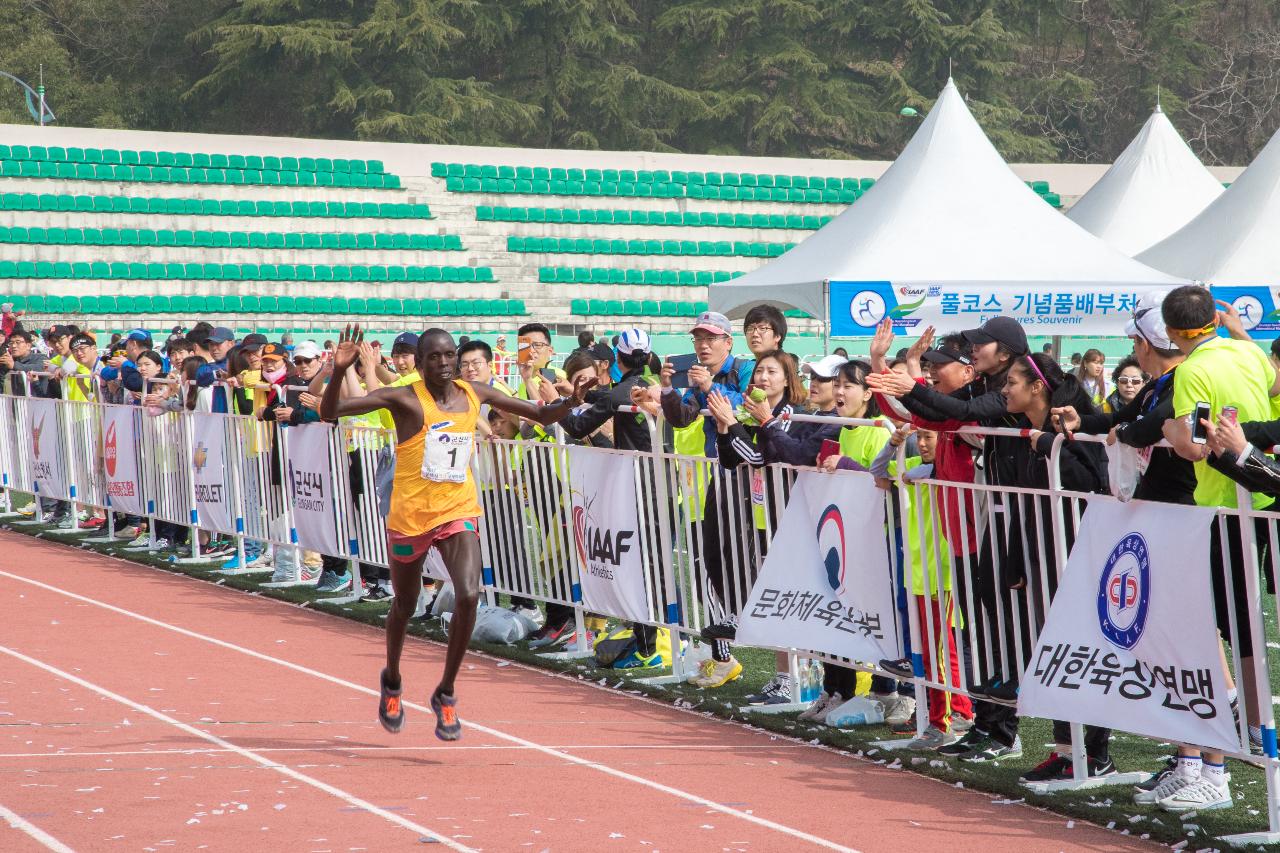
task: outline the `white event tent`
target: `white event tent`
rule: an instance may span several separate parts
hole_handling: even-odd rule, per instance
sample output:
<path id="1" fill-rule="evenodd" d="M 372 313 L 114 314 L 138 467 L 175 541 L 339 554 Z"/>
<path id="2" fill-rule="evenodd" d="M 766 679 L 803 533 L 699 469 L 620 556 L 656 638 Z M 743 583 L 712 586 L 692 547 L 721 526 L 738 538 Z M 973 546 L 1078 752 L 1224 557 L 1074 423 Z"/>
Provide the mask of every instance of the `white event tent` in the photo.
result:
<path id="1" fill-rule="evenodd" d="M 1223 192 L 1222 184 L 1206 169 L 1179 134 L 1158 105 L 1139 133 L 1104 175 L 1067 212 L 1067 217 L 1125 254 L 1136 255 L 1178 230 L 1202 211 Z"/>
<path id="2" fill-rule="evenodd" d="M 1014 292 L 1084 292 L 1114 295 L 1177 286 L 1185 281 L 1147 267 L 1103 242 L 1054 210 L 1013 173 L 980 128 L 951 80 L 901 155 L 865 195 L 811 237 L 772 262 L 740 278 L 710 287 L 710 308 L 740 318 L 752 304 L 765 303 L 822 317 L 835 335 L 827 292 L 831 282 L 875 282 L 898 302 L 921 303 L 904 305 L 891 316 L 901 317 L 914 310 L 918 321 L 953 326 L 985 320 L 977 312 L 949 317 L 943 307 L 958 294 L 1003 292 L 1003 305 L 987 313 L 1010 313 Z M 1128 312 L 1117 310 L 1083 325 L 1073 319 L 1019 317 L 1030 333 L 1119 334 Z M 885 297 L 880 316 L 895 310 Z M 867 317 L 858 323 L 863 330 L 879 318 Z M 854 312 L 847 302 L 836 310 Z"/>
<path id="3" fill-rule="evenodd" d="M 1226 191 L 1185 226 L 1138 256 L 1143 262 L 1168 273 L 1201 281 L 1216 286 L 1258 285 L 1263 286 L 1280 284 L 1280 176 L 1280 132 L 1276 133 L 1249 166 Z"/>

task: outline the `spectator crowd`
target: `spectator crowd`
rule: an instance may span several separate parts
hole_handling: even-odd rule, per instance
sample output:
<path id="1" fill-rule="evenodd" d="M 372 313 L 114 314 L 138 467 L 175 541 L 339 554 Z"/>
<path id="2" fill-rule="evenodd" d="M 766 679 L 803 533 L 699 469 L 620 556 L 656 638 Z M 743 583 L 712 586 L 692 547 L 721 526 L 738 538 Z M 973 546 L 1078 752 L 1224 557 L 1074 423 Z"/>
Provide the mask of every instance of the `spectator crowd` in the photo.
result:
<path id="1" fill-rule="evenodd" d="M 1056 549 L 1037 547 L 1050 514 L 1049 497 L 1017 490 L 1048 490 L 1055 457 L 1061 489 L 1079 493 L 1108 494 L 1115 481 L 1103 443 L 1059 439 L 1096 434 L 1140 458 L 1133 498 L 1178 504 L 1234 508 L 1237 483 L 1254 493 L 1254 508 L 1268 508 L 1280 492 L 1280 465 L 1268 453 L 1280 440 L 1280 348 L 1268 354 L 1249 341 L 1235 313 L 1196 286 L 1143 297 L 1125 328 L 1134 350 L 1108 372 L 1102 352 L 1091 349 L 1061 365 L 1050 348 L 1034 354 L 1018 321 L 996 316 L 977 328 L 937 335 L 929 328 L 911 347 L 893 352 L 893 323 L 882 322 L 865 359 L 837 353 L 803 364 L 787 350 L 787 319 L 770 304 L 753 307 L 738 328 L 724 315 L 706 311 L 691 325 L 688 356 L 657 357 L 648 332 L 632 328 L 605 342 L 583 332 L 575 350 L 557 359 L 550 329 L 536 322 L 519 327 L 516 348 L 462 338 L 457 349 L 457 376 L 531 401 L 555 402 L 583 375 L 599 380 L 584 404 L 555 429 L 486 411 L 477 426 L 481 439 L 557 442 L 645 452 L 660 450 L 703 462 L 700 500 L 665 510 L 687 515 L 693 558 L 706 586 L 710 622 L 700 635 L 709 652 L 690 681 L 712 691 L 744 676 L 734 652 L 738 615 L 786 501 L 786 481 L 761 474 L 772 466 L 868 472 L 901 506 L 890 525 L 904 658 L 823 666 L 821 686 L 799 717 L 821 725 L 846 703 L 865 695 L 895 731 L 915 736 L 910 746 L 962 762 L 996 762 L 1024 755 L 1016 706 L 1020 679 L 1061 573 Z M 2 306 L 0 384 L 11 394 L 138 406 L 148 418 L 185 410 L 238 414 L 285 429 L 316 421 L 334 343 L 269 337 L 201 323 L 158 340 L 142 328 L 104 340 L 72 324 L 29 330 L 9 306 Z M 384 568 L 247 539 L 241 557 L 232 539 L 171 522 L 119 515 L 112 525 L 130 545 L 187 555 L 195 548 L 233 568 L 272 568 L 276 580 L 300 579 L 328 592 L 360 586 L 368 603 L 391 599 Z M 1242 665 L 1233 705 L 1260 746 L 1262 738 L 1247 628 L 1246 575 L 1262 571 L 1240 548 L 1240 519 L 1234 515 L 1215 527 L 1209 553 L 1216 619 L 1223 644 L 1235 640 Z M 1224 755 L 1185 745 L 1134 792 L 1135 800 L 1179 812 L 1229 807 L 1233 801 Z M 417 335 L 405 332 L 387 348 L 364 342 L 357 367 L 343 378 L 343 396 L 417 382 Z M 573 608 L 514 596 L 509 605 L 539 625 L 529 647 L 551 651 L 579 640 Z M 347 481 L 354 495 L 371 489 L 384 513 L 395 459 L 385 442 L 372 468 L 351 448 Z M 106 511 L 43 497 L 19 509 L 67 528 L 102 528 Z M 1022 780 L 1047 783 L 1072 778 L 1070 725 L 1054 722 L 1053 746 Z M 775 674 L 747 699 L 757 705 L 798 704 L 803 694 L 780 653 Z M 1117 773 L 1107 728 L 1086 726 L 1087 774 L 1100 778 Z M 655 629 L 636 623 L 637 650 L 627 664 L 652 667 L 659 659 Z M 534 501 L 531 522 L 546 531 L 565 527 L 553 501 Z M 917 708 L 912 653 L 919 655 L 935 684 Z M 912 649 L 907 608 L 933 643 Z M 971 483 L 1008 488 L 985 492 L 994 511 L 981 513 Z M 1260 561 L 1268 560 L 1269 525 L 1258 523 Z M 389 427 L 385 410 L 362 420 L 369 428 Z M 961 432 L 973 426 L 1016 430 L 985 436 Z M 1208 403 L 1210 416 L 1193 424 L 1197 403 Z M 1069 514 L 1063 529 L 1069 547 L 1076 533 Z M 589 617 L 586 630 L 603 630 L 603 618 Z"/>

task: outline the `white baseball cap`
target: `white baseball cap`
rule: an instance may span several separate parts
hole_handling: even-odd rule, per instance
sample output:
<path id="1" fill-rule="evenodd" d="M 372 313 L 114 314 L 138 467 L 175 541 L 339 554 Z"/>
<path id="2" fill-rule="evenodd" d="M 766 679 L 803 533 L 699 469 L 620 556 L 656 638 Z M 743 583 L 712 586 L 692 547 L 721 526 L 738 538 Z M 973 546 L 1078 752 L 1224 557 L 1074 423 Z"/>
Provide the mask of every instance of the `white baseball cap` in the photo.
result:
<path id="1" fill-rule="evenodd" d="M 804 364 L 802 369 L 812 376 L 822 379 L 834 379 L 840 367 L 849 360 L 839 355 L 829 355 L 817 361 Z"/>
<path id="2" fill-rule="evenodd" d="M 315 341 L 310 340 L 306 340 L 297 344 L 292 351 L 292 357 L 317 358 L 321 355 L 321 350 L 319 346 Z"/>
<path id="3" fill-rule="evenodd" d="M 1146 293 L 1136 303 L 1131 317 L 1126 324 L 1124 332 L 1127 337 L 1142 337 L 1153 347 L 1164 350 L 1172 350 L 1176 348 L 1168 337 L 1166 327 L 1161 310 L 1163 301 L 1170 291 L 1161 290 Z"/>
<path id="4" fill-rule="evenodd" d="M 623 332 L 619 336 L 617 347 L 619 353 L 629 355 L 638 351 L 645 353 L 651 352 L 652 342 L 647 332 L 637 328 L 633 328 Z"/>

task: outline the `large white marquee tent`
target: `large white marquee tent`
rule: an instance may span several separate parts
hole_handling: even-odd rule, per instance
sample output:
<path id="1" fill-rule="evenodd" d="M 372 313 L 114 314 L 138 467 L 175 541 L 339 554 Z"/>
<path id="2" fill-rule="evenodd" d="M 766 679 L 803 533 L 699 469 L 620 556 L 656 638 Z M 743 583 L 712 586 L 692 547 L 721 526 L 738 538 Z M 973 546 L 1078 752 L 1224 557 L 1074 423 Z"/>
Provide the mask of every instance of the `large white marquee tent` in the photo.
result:
<path id="1" fill-rule="evenodd" d="M 880 282 L 912 297 L 924 293 L 938 296 L 949 287 L 957 290 L 1082 291 L 1113 294 L 1176 286 L 1187 282 L 1139 263 L 1067 219 L 1044 202 L 1013 173 L 977 124 L 953 82 L 949 80 L 934 106 L 900 156 L 870 191 L 817 233 L 776 260 L 736 280 L 710 287 L 711 308 L 738 317 L 751 305 L 763 302 L 826 318 L 828 282 Z M 1102 326 L 1054 328 L 1051 333 L 1119 334 L 1123 319 L 1108 316 Z M 955 323 L 982 318 L 968 316 L 951 318 Z M 1026 320 L 1029 331 L 1048 331 Z M 916 316 L 932 322 L 927 308 Z"/>
<path id="2" fill-rule="evenodd" d="M 1067 217 L 1125 254 L 1136 255 L 1178 230 L 1223 193 L 1223 186 L 1202 164 L 1179 134 L 1163 111 L 1158 106 L 1135 138 L 1098 182 L 1070 208 Z"/>

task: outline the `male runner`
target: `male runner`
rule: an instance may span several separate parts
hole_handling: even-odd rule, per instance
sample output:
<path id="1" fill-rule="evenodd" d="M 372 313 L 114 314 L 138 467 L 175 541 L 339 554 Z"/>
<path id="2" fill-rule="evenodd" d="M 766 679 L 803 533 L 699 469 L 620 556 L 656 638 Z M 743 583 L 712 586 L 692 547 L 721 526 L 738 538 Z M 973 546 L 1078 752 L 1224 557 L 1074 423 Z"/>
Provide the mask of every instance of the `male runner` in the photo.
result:
<path id="1" fill-rule="evenodd" d="M 482 513 L 470 467 L 476 421 L 482 404 L 545 425 L 553 424 L 571 413 L 597 380 L 588 377 L 575 386 L 573 396 L 544 404 L 513 398 L 482 384 L 454 379 L 457 362 L 456 344 L 448 331 L 430 328 L 418 338 L 416 361 L 422 379 L 407 386 L 379 388 L 363 396 L 339 400 L 343 375 L 359 357 L 363 334 L 358 325 L 344 329 L 334 354 L 332 378 L 323 395 L 319 415 L 328 421 L 387 408 L 397 431 L 397 462 L 390 511 L 387 521 L 394 602 L 387 619 L 387 664 L 381 675 L 379 722 L 391 733 L 399 732 L 404 722 L 399 665 L 408 620 L 414 612 L 421 587 L 422 566 L 429 548 L 437 547 L 454 585 L 455 604 L 444 671 L 430 701 L 437 718 L 435 733 L 441 740 L 457 740 L 461 733 L 453 686 L 474 627 L 481 575 L 481 555 L 477 522 Z"/>

